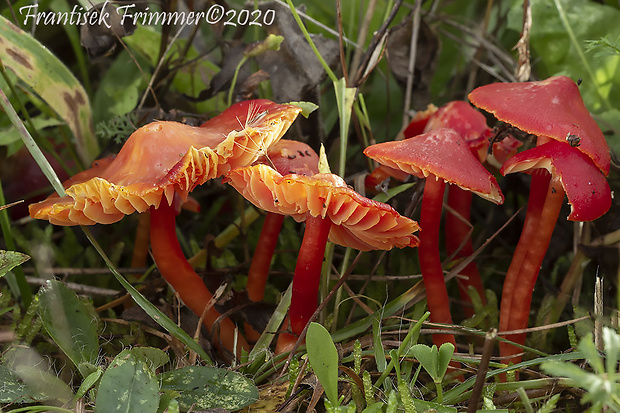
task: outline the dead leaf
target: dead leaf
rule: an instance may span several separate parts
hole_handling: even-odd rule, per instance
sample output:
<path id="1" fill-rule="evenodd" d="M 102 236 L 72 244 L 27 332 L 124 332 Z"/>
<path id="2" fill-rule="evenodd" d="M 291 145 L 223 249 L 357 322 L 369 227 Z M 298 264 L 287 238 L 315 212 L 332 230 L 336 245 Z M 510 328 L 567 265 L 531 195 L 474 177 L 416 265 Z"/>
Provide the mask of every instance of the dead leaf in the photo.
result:
<path id="1" fill-rule="evenodd" d="M 423 111 L 430 102 L 430 95 L 429 88 L 439 54 L 440 43 L 438 37 L 424 21 L 420 20 L 412 89 L 414 109 Z M 387 46 L 387 58 L 390 69 L 398 83 L 405 89 L 407 83 L 409 58 L 413 25 L 411 17 L 406 17 L 404 21 L 390 31 Z"/>

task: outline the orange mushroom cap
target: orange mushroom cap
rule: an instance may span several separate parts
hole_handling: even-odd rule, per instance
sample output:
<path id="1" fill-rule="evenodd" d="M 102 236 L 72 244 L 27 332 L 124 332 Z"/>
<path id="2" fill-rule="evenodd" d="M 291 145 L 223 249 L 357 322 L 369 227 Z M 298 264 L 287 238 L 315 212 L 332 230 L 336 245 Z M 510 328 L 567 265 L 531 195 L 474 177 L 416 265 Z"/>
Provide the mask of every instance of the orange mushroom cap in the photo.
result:
<path id="1" fill-rule="evenodd" d="M 577 135 L 580 139 L 580 145 L 578 149 L 592 159 L 599 169 L 608 175 L 610 166 L 610 155 L 608 147 L 602 132 L 588 111 L 582 99 L 577 85 L 573 80 L 565 76 L 557 76 L 541 81 L 514 83 L 495 83 L 479 87 L 469 94 L 470 101 L 478 107 L 493 114 L 500 120 L 531 134 L 547 137 L 564 142 L 569 135 Z"/>
<path id="2" fill-rule="evenodd" d="M 71 185 L 65 190 L 68 196 L 54 201 L 48 200 L 30 206 L 30 213 L 33 218 L 46 219 L 57 225 L 91 225 L 97 223 L 112 223 L 135 211 L 144 212 L 151 206 L 158 207 L 164 195 L 170 205 L 176 192 L 185 200 L 189 192 L 206 181 L 223 175 L 232 169 L 250 164 L 273 143 L 280 139 L 301 110 L 296 106 L 276 104 L 267 100 L 254 100 L 237 103 L 199 127 L 195 127 L 175 122 L 154 122 L 140 128 L 131 135 L 115 159 L 105 167 L 89 172 L 91 178 Z"/>
<path id="3" fill-rule="evenodd" d="M 456 185 L 465 190 L 471 191 L 488 200 L 497 204 L 503 203 L 504 198 L 494 177 L 483 167 L 470 150 L 467 144 L 456 131 L 446 128 L 441 128 L 401 141 L 390 141 L 370 146 L 364 150 L 364 154 L 382 164 L 399 169 L 420 178 L 425 178 L 432 174 L 437 178 Z"/>
<path id="4" fill-rule="evenodd" d="M 241 193 L 245 198 L 258 207 L 271 212 L 290 215 L 298 222 L 304 221 L 308 213 L 314 217 L 319 216 L 330 219 L 333 224 L 329 237 L 332 242 L 359 250 L 389 250 L 394 247 L 403 248 L 408 246 L 413 247 L 418 246 L 419 240 L 413 233 L 419 230 L 418 224 L 413 220 L 402 216 L 389 205 L 371 200 L 360 195 L 348 187 L 342 178 L 333 174 L 318 174 L 311 176 L 292 174 L 282 175 L 269 166 L 260 164 L 249 167 L 239 168 L 228 173 L 225 180 Z"/>
<path id="5" fill-rule="evenodd" d="M 501 169 L 503 175 L 516 172 L 522 172 L 531 173 L 534 169 L 541 168 L 548 170 L 551 175 L 559 179 L 566 194 L 572 210 L 567 220 L 578 221 L 592 221 L 603 215 L 610 209 L 612 200 L 610 188 L 606 179 L 590 158 L 568 144 L 555 141 L 550 141 L 544 144 L 519 153 L 505 162 Z"/>

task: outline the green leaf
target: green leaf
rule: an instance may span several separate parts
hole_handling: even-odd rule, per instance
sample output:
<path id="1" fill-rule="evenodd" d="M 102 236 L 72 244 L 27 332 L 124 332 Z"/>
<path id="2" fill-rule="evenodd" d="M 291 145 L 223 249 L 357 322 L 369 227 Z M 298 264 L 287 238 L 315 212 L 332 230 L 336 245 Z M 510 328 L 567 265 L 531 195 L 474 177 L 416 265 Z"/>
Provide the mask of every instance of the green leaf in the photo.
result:
<path id="1" fill-rule="evenodd" d="M 62 350 L 80 370 L 84 378 L 92 372 L 84 368 L 83 363 L 96 364 L 99 348 L 97 329 L 97 321 L 94 315 L 90 313 L 74 292 L 69 289 L 60 281 L 50 280 L 39 292 L 38 297 L 40 301 L 39 314 L 45 328 L 49 334 Z"/>
<path id="2" fill-rule="evenodd" d="M 386 193 L 380 193 L 373 197 L 373 200 L 384 203 L 393 197 L 405 191 L 415 185 L 415 183 L 408 183 L 406 184 L 402 184 L 392 188 L 388 189 Z"/>
<path id="3" fill-rule="evenodd" d="M 170 360 L 167 354 L 162 350 L 158 348 L 152 347 L 137 347 L 132 349 L 133 353 L 144 361 L 154 370 L 167 364 Z"/>
<path id="4" fill-rule="evenodd" d="M 8 251 L 0 250 L 0 277 L 2 277 L 14 268 L 29 260 L 30 258 L 28 255 L 13 251 Z"/>
<path id="5" fill-rule="evenodd" d="M 29 34 L 14 25 L 4 17 L 0 15 L 0 38 L 4 41 L 0 42 L 0 54 L 3 64 L 14 72 L 20 79 L 37 93 L 67 124 L 72 131 L 76 139 L 77 148 L 82 160 L 88 163 L 100 152 L 93 133 L 91 117 L 91 109 L 88 97 L 81 84 L 61 61 Z"/>
<path id="6" fill-rule="evenodd" d="M 599 374 L 605 374 L 603 362 L 593 340 L 592 334 L 588 334 L 581 340 L 577 348 L 583 352 L 588 362 L 595 371 Z"/>
<path id="7" fill-rule="evenodd" d="M 73 393 L 67 384 L 63 382 L 49 366 L 48 361 L 31 348 L 21 346 L 11 348 L 5 355 L 3 359 L 4 365 L 11 370 L 14 375 L 19 378 L 32 393 L 31 394 L 38 395 L 38 399 L 58 400 L 64 403 L 69 402 L 73 397 Z"/>
<path id="8" fill-rule="evenodd" d="M 387 364 L 383 345 L 381 337 L 381 326 L 380 321 L 376 318 L 372 318 L 373 340 L 374 356 L 377 366 L 377 370 L 382 373 L 386 370 Z"/>
<path id="9" fill-rule="evenodd" d="M 8 145 L 15 142 L 21 140 L 21 136 L 19 132 L 16 128 L 12 127 L 8 127 L 0 130 L 0 146 Z M 50 118 L 43 116 L 38 116 L 31 119 L 34 127 L 38 130 L 48 127 L 61 125 L 63 122 L 57 119 Z"/>
<path id="10" fill-rule="evenodd" d="M 94 115 L 95 124 L 108 120 L 116 116 L 122 116 L 132 111 L 137 105 L 139 101 L 141 92 L 147 83 L 132 57 L 127 51 L 122 51 L 114 60 L 114 61 L 103 77 L 95 95 L 93 103 Z M 138 60 L 143 63 L 143 58 Z"/>
<path id="11" fill-rule="evenodd" d="M 322 325 L 312 322 L 308 328 L 306 338 L 306 344 L 309 361 L 316 376 L 323 387 L 328 398 L 333 406 L 338 406 L 338 354 L 335 346 L 329 333 Z"/>
<path id="12" fill-rule="evenodd" d="M 431 347 L 421 344 L 416 344 L 409 349 L 408 353 L 411 353 L 420 363 L 425 370 L 431 377 L 435 382 L 442 379 L 439 374 L 438 363 L 438 350 L 435 344 Z"/>
<path id="13" fill-rule="evenodd" d="M 438 368 L 437 373 L 439 378 L 442 379 L 446 373 L 449 363 L 455 350 L 454 344 L 450 343 L 444 343 L 439 347 L 438 358 Z"/>
<path id="14" fill-rule="evenodd" d="M 96 399 L 95 412 L 138 412 L 143 413 L 156 412 L 159 404 L 159 388 L 157 379 L 154 373 L 141 358 L 130 349 L 118 354 L 102 376 Z"/>
<path id="15" fill-rule="evenodd" d="M 344 177 L 345 171 L 346 157 L 348 136 L 351 114 L 357 88 L 352 88 L 346 87 L 346 82 L 344 77 L 333 83 L 334 85 L 340 123 L 340 147 L 339 170 L 339 175 Z"/>
<path id="16" fill-rule="evenodd" d="M 221 408 L 233 411 L 238 410 L 255 402 L 258 398 L 258 390 L 251 380 L 240 374 L 224 369 L 200 366 L 189 366 L 159 375 L 162 390 L 173 390 L 180 393 L 179 401 L 182 408 L 187 410 L 193 405 L 193 410 L 201 410 Z"/>
<path id="17" fill-rule="evenodd" d="M 617 364 L 620 351 L 620 336 L 612 329 L 604 326 L 603 331 L 603 340 L 606 358 L 605 361 L 606 373 L 611 381 L 615 381 L 615 379 L 617 368 Z"/>
<path id="18" fill-rule="evenodd" d="M 0 384 L 0 403 L 26 403 L 45 399 L 45 397 L 37 392 L 34 391 L 20 380 L 12 371 L 5 366 L 0 365 Z"/>
<path id="19" fill-rule="evenodd" d="M 312 102 L 300 101 L 296 101 L 294 102 L 288 102 L 287 104 L 293 105 L 298 107 L 302 109 L 301 114 L 303 117 L 308 118 L 311 113 L 315 111 L 319 108 L 319 106 Z"/>
<path id="20" fill-rule="evenodd" d="M 76 399 L 82 398 L 97 382 L 101 377 L 104 371 L 101 367 L 99 367 L 96 369 L 84 379 L 77 391 L 75 396 L 75 400 Z"/>

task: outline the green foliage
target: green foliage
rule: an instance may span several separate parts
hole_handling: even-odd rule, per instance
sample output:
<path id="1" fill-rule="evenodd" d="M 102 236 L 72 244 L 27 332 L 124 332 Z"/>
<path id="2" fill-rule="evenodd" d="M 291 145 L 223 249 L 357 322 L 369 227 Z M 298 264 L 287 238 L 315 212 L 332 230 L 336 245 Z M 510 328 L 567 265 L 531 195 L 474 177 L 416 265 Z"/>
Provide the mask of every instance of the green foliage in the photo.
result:
<path id="1" fill-rule="evenodd" d="M 332 406 L 339 406 L 338 391 L 338 354 L 329 332 L 321 325 L 317 323 L 311 323 L 308 328 L 306 340 L 309 361 L 317 378 L 322 385 L 329 400 Z"/>
<path id="2" fill-rule="evenodd" d="M 0 277 L 2 277 L 14 268 L 20 265 L 30 259 L 29 255 L 24 254 L 14 251 L 8 251 L 0 250 Z"/>
<path id="3" fill-rule="evenodd" d="M 230 410 L 237 410 L 249 405 L 258 399 L 258 390 L 251 380 L 238 373 L 223 369 L 200 366 L 190 366 L 164 373 L 159 376 L 162 389 L 175 391 L 179 393 L 179 403 L 183 409 L 188 409 L 193 405 L 195 409 L 203 410 L 220 408 Z"/>
<path id="4" fill-rule="evenodd" d="M 50 280 L 39 292 L 38 296 L 39 304 L 39 315 L 47 332 L 79 370 L 83 377 L 89 376 L 94 369 L 99 350 L 98 335 L 96 318 L 77 297 L 74 292 L 68 289 L 65 284 L 59 281 Z"/>
<path id="5" fill-rule="evenodd" d="M 576 387 L 584 388 L 587 392 L 581 400 L 581 404 L 592 403 L 592 411 L 598 411 L 609 409 L 616 412 L 620 412 L 620 373 L 618 369 L 618 362 L 620 358 L 620 335 L 610 328 L 604 326 L 602 335 L 603 343 L 603 358 L 595 346 L 592 334 L 587 335 L 579 343 L 578 348 L 584 355 L 586 360 L 593 371 L 587 371 L 569 362 L 557 361 L 552 361 L 541 364 L 541 368 L 546 372 L 555 376 L 568 377 Z"/>
<path id="6" fill-rule="evenodd" d="M 29 34 L 16 27 L 4 17 L 0 16 L 0 35 L 4 40 L 0 45 L 3 65 L 10 69 L 24 82 L 46 101 L 51 108 L 64 120 L 72 131 L 76 139 L 78 150 L 84 161 L 91 161 L 98 152 L 98 146 L 93 133 L 91 121 L 91 109 L 88 96 L 79 82 L 63 63 Z"/>
<path id="7" fill-rule="evenodd" d="M 118 354 L 102 376 L 97 395 L 95 412 L 103 412 L 116 411 L 149 413 L 156 412 L 159 404 L 159 389 L 158 382 L 153 370 L 149 368 L 145 359 L 130 348 Z"/>

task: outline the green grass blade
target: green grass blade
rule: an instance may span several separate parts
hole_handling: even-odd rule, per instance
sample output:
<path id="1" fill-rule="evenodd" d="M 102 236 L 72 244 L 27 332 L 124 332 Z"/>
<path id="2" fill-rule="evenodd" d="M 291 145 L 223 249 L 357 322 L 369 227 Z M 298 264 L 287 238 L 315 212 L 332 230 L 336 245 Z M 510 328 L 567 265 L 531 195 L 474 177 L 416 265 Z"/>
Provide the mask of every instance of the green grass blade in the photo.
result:
<path id="1" fill-rule="evenodd" d="M 125 288 L 135 302 L 157 323 L 187 346 L 198 354 L 206 363 L 213 364 L 213 362 L 204 350 L 183 330 L 150 302 L 123 277 L 118 271 L 102 249 L 92 234 L 88 227 L 82 226 L 84 232 L 89 240 L 120 284 Z"/>

